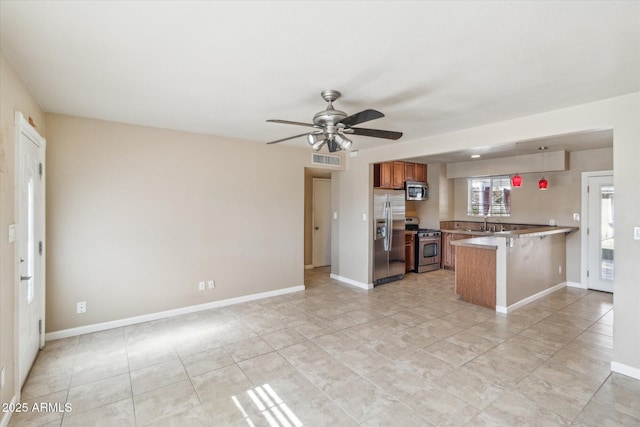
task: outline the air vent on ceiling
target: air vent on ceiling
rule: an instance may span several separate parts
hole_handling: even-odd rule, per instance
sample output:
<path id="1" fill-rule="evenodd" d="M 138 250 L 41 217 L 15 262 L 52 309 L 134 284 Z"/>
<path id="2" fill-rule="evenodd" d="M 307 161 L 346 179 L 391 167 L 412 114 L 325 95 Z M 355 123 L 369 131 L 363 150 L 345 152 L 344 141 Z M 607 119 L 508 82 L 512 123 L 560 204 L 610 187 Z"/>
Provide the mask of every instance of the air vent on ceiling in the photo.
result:
<path id="1" fill-rule="evenodd" d="M 321 154 L 312 153 L 312 163 L 315 164 L 327 165 L 336 166 L 341 166 L 341 158 L 340 156 Z"/>

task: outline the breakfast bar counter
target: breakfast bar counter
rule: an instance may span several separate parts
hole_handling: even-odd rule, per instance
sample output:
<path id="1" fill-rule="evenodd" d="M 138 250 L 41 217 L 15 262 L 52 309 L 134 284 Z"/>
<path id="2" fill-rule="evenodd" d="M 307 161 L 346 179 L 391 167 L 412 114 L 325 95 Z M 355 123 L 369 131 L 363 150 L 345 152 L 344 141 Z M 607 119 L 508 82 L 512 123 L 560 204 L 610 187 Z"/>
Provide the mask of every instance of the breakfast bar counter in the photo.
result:
<path id="1" fill-rule="evenodd" d="M 575 231 L 577 227 L 537 227 L 526 229 L 492 233 L 472 232 L 469 239 L 456 240 L 450 243 L 456 247 L 455 291 L 461 300 L 493 309 L 499 312 L 505 313 L 558 289 L 566 285 L 566 245 L 565 238 L 566 234 Z"/>

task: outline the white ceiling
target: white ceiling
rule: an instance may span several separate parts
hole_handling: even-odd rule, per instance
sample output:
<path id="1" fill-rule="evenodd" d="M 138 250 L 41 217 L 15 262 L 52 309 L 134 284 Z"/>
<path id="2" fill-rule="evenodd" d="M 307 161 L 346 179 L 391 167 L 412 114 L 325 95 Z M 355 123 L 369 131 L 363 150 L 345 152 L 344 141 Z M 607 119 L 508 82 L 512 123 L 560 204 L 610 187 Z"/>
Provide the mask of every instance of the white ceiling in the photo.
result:
<path id="1" fill-rule="evenodd" d="M 1 0 L 0 5 L 0 45 L 45 111 L 266 142 L 306 132 L 307 128 L 265 122 L 266 118 L 310 122 L 314 114 L 326 107 L 319 93 L 325 89 L 338 89 L 344 96 L 333 105 L 349 114 L 368 108 L 380 109 L 387 117 L 361 125 L 372 128 L 403 131 L 405 141 L 640 91 L 640 2 L 591 1 L 587 2 L 483 2 L 318 1 L 314 2 L 58 1 L 27 1 Z M 354 149 L 364 149 L 392 141 L 353 136 Z M 284 143 L 305 146 L 304 137 Z"/>

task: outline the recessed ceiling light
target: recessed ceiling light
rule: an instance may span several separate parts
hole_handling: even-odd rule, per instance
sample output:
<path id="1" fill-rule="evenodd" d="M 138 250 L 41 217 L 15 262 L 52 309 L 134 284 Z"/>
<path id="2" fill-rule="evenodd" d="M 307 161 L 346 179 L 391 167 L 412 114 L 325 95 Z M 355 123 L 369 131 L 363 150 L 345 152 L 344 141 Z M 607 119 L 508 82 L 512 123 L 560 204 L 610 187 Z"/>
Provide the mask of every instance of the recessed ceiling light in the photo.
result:
<path id="1" fill-rule="evenodd" d="M 469 157 L 476 159 L 474 158 L 479 158 L 482 156 L 479 154 L 474 154 Z"/>
<path id="2" fill-rule="evenodd" d="M 546 146 L 542 146 L 538 147 L 538 150 L 546 150 L 549 148 Z"/>

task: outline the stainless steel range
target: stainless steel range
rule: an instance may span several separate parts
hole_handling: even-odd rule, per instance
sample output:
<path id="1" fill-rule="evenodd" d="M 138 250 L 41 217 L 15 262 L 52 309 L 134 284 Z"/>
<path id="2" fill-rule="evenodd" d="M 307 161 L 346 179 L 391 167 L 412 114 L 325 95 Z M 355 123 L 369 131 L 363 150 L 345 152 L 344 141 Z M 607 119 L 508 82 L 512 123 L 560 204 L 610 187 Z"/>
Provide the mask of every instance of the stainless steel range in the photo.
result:
<path id="1" fill-rule="evenodd" d="M 416 242 L 416 250 L 415 254 L 416 272 L 421 273 L 440 269 L 441 255 L 441 234 L 440 230 L 430 229 L 423 229 L 419 228 L 417 231 Z"/>
<path id="2" fill-rule="evenodd" d="M 415 272 L 420 273 L 440 269 L 440 265 L 441 257 L 440 253 L 441 247 L 441 230 L 419 228 L 419 219 L 416 217 L 406 217 L 405 222 L 405 226 L 406 230 L 411 230 L 416 231 L 415 248 Z"/>

